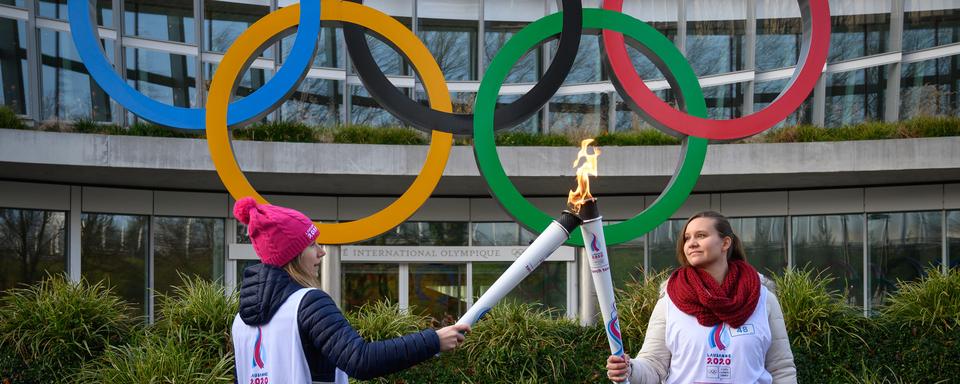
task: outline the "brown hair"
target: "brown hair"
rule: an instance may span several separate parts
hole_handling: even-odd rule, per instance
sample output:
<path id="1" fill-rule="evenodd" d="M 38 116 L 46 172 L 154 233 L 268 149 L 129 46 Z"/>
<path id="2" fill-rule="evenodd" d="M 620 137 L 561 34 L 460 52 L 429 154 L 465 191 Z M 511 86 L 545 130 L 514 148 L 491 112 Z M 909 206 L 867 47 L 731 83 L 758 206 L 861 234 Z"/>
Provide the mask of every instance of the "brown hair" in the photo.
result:
<path id="1" fill-rule="evenodd" d="M 306 270 L 300 265 L 299 260 L 303 255 L 303 252 L 300 255 L 283 266 L 283 269 L 289 274 L 291 278 L 303 287 L 312 288 L 322 288 L 319 279 L 312 273 Z"/>
<path id="2" fill-rule="evenodd" d="M 738 260 L 746 260 L 746 254 L 741 241 L 734 232 L 730 223 L 726 217 L 721 214 L 714 211 L 703 211 L 693 215 L 687 220 L 682 229 L 677 240 L 676 255 L 677 259 L 681 266 L 685 267 L 690 265 L 686 258 L 684 250 L 684 238 L 687 227 L 692 220 L 699 218 L 708 218 L 713 220 L 715 230 L 719 233 L 721 237 L 731 237 L 731 246 L 728 250 L 727 255 L 727 261 Z"/>

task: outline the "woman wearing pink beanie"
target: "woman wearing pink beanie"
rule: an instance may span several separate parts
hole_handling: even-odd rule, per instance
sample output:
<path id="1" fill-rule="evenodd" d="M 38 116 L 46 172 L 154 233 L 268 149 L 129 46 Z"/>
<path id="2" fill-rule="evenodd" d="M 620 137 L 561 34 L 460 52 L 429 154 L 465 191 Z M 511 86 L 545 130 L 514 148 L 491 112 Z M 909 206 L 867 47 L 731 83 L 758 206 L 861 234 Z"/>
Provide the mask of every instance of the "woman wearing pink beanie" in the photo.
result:
<path id="1" fill-rule="evenodd" d="M 366 380 L 403 370 L 426 360 L 441 352 L 452 350 L 463 341 L 463 333 L 469 330 L 469 326 L 449 326 L 436 331 L 430 329 L 383 341 L 366 343 L 347 321 L 330 296 L 319 288 L 319 264 L 325 253 L 316 242 L 319 233 L 316 227 L 304 214 L 291 209 L 259 203 L 248 197 L 238 200 L 234 207 L 234 216 L 248 227 L 249 236 L 262 263 L 245 269 L 240 290 L 240 309 L 233 323 L 232 331 L 238 384 L 299 383 L 347 383 L 344 373 L 357 379 Z"/>

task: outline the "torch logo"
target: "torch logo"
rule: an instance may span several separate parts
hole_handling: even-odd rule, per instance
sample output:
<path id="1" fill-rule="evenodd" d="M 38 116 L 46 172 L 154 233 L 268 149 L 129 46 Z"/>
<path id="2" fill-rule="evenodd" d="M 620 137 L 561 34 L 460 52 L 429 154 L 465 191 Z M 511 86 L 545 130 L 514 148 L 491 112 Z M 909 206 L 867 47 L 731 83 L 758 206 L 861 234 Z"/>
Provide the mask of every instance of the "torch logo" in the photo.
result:
<path id="1" fill-rule="evenodd" d="M 264 369 L 264 363 L 262 357 L 262 352 L 263 348 L 262 341 L 262 330 L 258 325 L 258 334 L 254 344 L 254 354 L 252 364 L 254 368 Z"/>
<path id="2" fill-rule="evenodd" d="M 616 345 L 618 349 L 612 354 L 619 356 L 623 354 L 623 344 L 619 325 L 618 316 L 616 312 L 614 312 L 610 322 L 608 322 L 606 329 L 610 338 Z"/>
<path id="3" fill-rule="evenodd" d="M 598 240 L 596 234 L 593 234 L 593 237 L 591 243 L 591 247 L 594 253 L 595 252 L 600 252 L 600 249 L 598 245 Z"/>
<path id="4" fill-rule="evenodd" d="M 711 347 L 722 351 L 726 349 L 730 343 L 730 337 L 729 332 L 723 324 L 718 324 L 713 327 L 710 332 L 708 336 L 708 342 Z"/>

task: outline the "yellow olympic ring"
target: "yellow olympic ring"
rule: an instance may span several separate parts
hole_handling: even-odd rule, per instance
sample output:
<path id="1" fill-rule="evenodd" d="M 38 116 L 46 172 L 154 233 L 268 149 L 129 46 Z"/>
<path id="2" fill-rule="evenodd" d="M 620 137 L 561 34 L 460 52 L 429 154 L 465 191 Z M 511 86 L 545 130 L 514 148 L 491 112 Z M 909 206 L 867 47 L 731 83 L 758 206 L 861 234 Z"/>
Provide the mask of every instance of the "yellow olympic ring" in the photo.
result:
<path id="1" fill-rule="evenodd" d="M 295 4 L 269 14 L 249 27 L 226 52 L 211 82 L 207 106 L 206 123 L 207 141 L 216 170 L 228 191 L 236 199 L 249 196 L 261 203 L 268 203 L 252 186 L 240 169 L 233 152 L 227 126 L 227 108 L 239 75 L 249 64 L 249 60 L 277 35 L 298 25 L 300 6 Z M 430 145 L 424 167 L 409 188 L 394 202 L 382 210 L 359 220 L 341 223 L 315 223 L 320 233 L 317 242 L 327 244 L 345 244 L 370 238 L 394 228 L 411 216 L 429 197 L 441 178 L 453 143 L 453 134 L 433 131 Z M 321 20 L 340 21 L 360 25 L 390 39 L 392 44 L 409 59 L 422 80 L 432 108 L 444 112 L 452 112 L 452 103 L 441 69 L 423 43 L 408 29 L 395 19 L 374 9 L 355 3 L 336 0 L 321 0 Z"/>

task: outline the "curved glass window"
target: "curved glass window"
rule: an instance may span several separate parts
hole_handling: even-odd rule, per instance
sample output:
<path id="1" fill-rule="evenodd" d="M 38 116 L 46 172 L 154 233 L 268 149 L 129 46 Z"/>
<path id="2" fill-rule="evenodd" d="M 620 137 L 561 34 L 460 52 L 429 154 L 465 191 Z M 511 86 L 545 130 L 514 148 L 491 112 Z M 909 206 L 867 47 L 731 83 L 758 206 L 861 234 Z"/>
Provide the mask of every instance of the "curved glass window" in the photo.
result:
<path id="1" fill-rule="evenodd" d="M 319 41 L 312 65 L 314 67 L 318 67 L 337 68 L 341 69 L 345 68 L 346 55 L 343 31 L 341 28 L 323 27 L 320 31 Z M 285 59 L 289 54 L 293 46 L 297 34 L 295 32 L 282 38 L 281 48 L 282 56 Z"/>
<path id="2" fill-rule="evenodd" d="M 342 300 L 341 306 L 345 312 L 355 310 L 365 304 L 386 301 L 397 303 L 399 299 L 399 268 L 398 264 L 362 263 L 343 263 L 341 267 Z"/>
<path id="3" fill-rule="evenodd" d="M 67 120 L 90 119 L 96 121 L 111 121 L 114 115 L 113 104 L 108 96 L 88 74 L 80 59 L 69 33 L 44 29 L 40 29 L 41 67 L 41 120 Z M 113 54 L 113 40 L 101 40 L 108 60 L 112 62 Z"/>
<path id="4" fill-rule="evenodd" d="M 884 90 L 886 86 L 886 67 L 875 67 L 865 69 L 839 73 L 825 74 L 826 78 L 825 124 L 828 128 L 859 123 L 865 121 L 881 120 L 883 116 L 884 100 Z"/>
<path id="5" fill-rule="evenodd" d="M 363 86 L 349 85 L 351 106 L 350 113 L 350 123 L 357 125 L 378 126 L 403 126 L 403 123 L 396 117 L 385 109 L 381 107 L 379 103 L 371 97 Z"/>
<path id="6" fill-rule="evenodd" d="M 222 279 L 225 247 L 224 243 L 224 220 L 217 218 L 155 217 L 154 225 L 153 289 L 158 293 L 168 294 L 173 292 L 173 287 L 182 285 L 182 277 L 197 277 L 212 281 Z"/>
<path id="7" fill-rule="evenodd" d="M 193 1 L 187 0 L 159 1 L 153 0 L 125 0 L 124 7 L 124 35 L 192 44 L 196 44 L 195 21 L 193 15 Z"/>
<path id="8" fill-rule="evenodd" d="M 802 21 L 796 2 L 780 0 L 758 0 L 756 11 L 756 29 L 755 70 L 764 71 L 797 65 L 802 43 Z"/>
<path id="9" fill-rule="evenodd" d="M 953 1 L 905 0 L 904 6 L 905 10 L 904 17 L 903 51 L 911 51 L 960 42 L 960 3 Z"/>
<path id="10" fill-rule="evenodd" d="M 196 107 L 195 56 L 188 56 L 135 48 L 126 48 L 127 82 L 148 97 L 159 102 L 182 107 Z"/>
<path id="11" fill-rule="evenodd" d="M 225 53 L 237 37 L 252 24 L 270 12 L 270 6 L 211 0 L 205 0 L 204 7 L 204 50 L 214 52 Z M 273 57 L 272 46 L 268 46 L 260 56 L 269 58 Z"/>
<path id="12" fill-rule="evenodd" d="M 907 119 L 922 116 L 947 115 L 957 115 L 960 111 L 960 101 L 957 94 L 960 89 L 960 57 L 956 56 L 942 58 L 906 64 L 902 65 L 900 119 Z"/>
<path id="13" fill-rule="evenodd" d="M 555 315 L 559 317 L 566 316 L 566 294 L 567 281 L 566 262 L 551 262 L 547 261 L 538 266 L 515 288 L 509 292 L 501 302 L 531 303 L 547 309 L 556 309 Z M 474 262 L 472 268 L 473 300 L 479 299 L 511 264 L 506 262 Z"/>
<path id="14" fill-rule="evenodd" d="M 746 13 L 745 2 L 730 0 L 687 0 L 687 35 L 685 45 L 686 55 L 698 77 L 741 70 L 744 64 L 744 54 L 745 23 Z"/>
<path id="15" fill-rule="evenodd" d="M 801 216 L 792 218 L 792 245 L 794 264 L 797 268 L 808 268 L 814 272 L 834 279 L 828 287 L 841 293 L 847 298 L 847 304 L 863 306 L 863 263 L 864 259 L 863 248 L 863 214 L 850 214 L 845 215 Z"/>
<path id="16" fill-rule="evenodd" d="M 149 299 L 147 287 L 147 254 L 149 247 L 149 217 L 145 216 L 84 213 L 81 219 L 81 273 L 89 282 L 105 281 L 120 297 L 134 305 L 142 313 L 146 313 Z"/>
<path id="17" fill-rule="evenodd" d="M 466 264 L 409 264 L 408 301 L 410 308 L 417 313 L 426 315 L 431 317 L 441 325 L 453 324 L 466 310 L 466 278 Z"/>
<path id="18" fill-rule="evenodd" d="M 44 279 L 48 274 L 52 275 L 66 272 L 66 238 L 65 227 L 66 213 L 55 211 L 0 208 L 0 262 L 5 266 L 0 273 L 0 292 L 25 284 L 30 284 Z"/>
<path id="19" fill-rule="evenodd" d="M 754 88 L 754 112 L 762 110 L 771 104 L 783 90 L 790 79 L 781 79 L 772 81 L 760 82 L 756 82 Z M 775 126 L 777 127 L 805 124 L 811 124 L 812 120 L 812 97 L 813 92 L 812 92 L 796 111 L 795 111 L 782 121 Z"/>
<path id="20" fill-rule="evenodd" d="M 67 5 L 67 0 L 37 0 L 38 16 L 54 19 L 67 20 L 68 16 Z M 96 0 L 96 10 L 97 24 L 102 27 L 113 28 L 112 0 Z M 18 6 L 24 6 L 21 0 L 17 0 Z"/>
<path id="21" fill-rule="evenodd" d="M 871 307 L 876 307 L 882 304 L 888 294 L 894 292 L 898 281 L 911 281 L 924 277 L 929 267 L 940 268 L 942 260 L 942 211 L 924 212 L 874 213 L 868 215 L 869 266 L 870 276 Z"/>
<path id="22" fill-rule="evenodd" d="M 730 218 L 730 223 L 735 233 L 740 237 L 748 262 L 758 271 L 766 275 L 775 274 L 782 274 L 786 269 L 788 263 L 787 259 L 786 244 L 787 238 L 785 217 L 755 217 L 751 218 Z"/>
<path id="23" fill-rule="evenodd" d="M 28 68 L 26 42 L 26 30 L 24 21 L 4 18 L 0 18 L 0 36 L 9 36 L 9 38 L 0 39 L 0 87 L 0 104 L 8 107 L 18 114 L 26 114 L 27 92 L 29 88 L 28 75 Z"/>
<path id="24" fill-rule="evenodd" d="M 586 138 L 594 137 L 600 133 L 607 131 L 607 126 L 609 106 L 609 93 L 594 93 L 577 95 L 555 96 L 551 99 L 549 106 L 550 110 L 550 132 L 566 134 L 578 140 Z"/>
<path id="25" fill-rule="evenodd" d="M 340 116 L 342 112 L 343 96 L 341 81 L 310 78 L 306 78 L 301 83 L 296 91 L 282 104 L 282 120 L 300 122 L 315 126 L 333 126 L 338 124 L 341 120 Z"/>
<path id="26" fill-rule="evenodd" d="M 708 111 L 709 118 L 714 119 L 732 119 L 742 115 L 743 96 L 742 85 L 738 83 L 736 84 L 730 84 L 707 88 L 703 88 L 703 91 Z"/>
<path id="27" fill-rule="evenodd" d="M 391 230 L 371 239 L 363 241 L 360 245 L 413 246 L 468 246 L 469 228 L 467 222 L 405 222 Z"/>
<path id="28" fill-rule="evenodd" d="M 842 47 L 842 49 L 831 49 L 828 55 L 828 62 L 837 62 L 886 52 L 888 48 L 888 38 L 890 26 L 890 1 L 875 1 L 842 0 L 830 2 L 831 14 L 831 37 L 830 48 Z"/>
<path id="29" fill-rule="evenodd" d="M 512 38 L 515 33 L 531 22 L 545 16 L 545 8 L 543 2 L 506 0 L 483 0 L 484 10 L 484 68 L 486 68 L 505 43 Z M 504 83 L 526 83 L 535 82 L 539 78 L 543 45 L 539 45 L 536 49 L 526 53 L 513 67 Z"/>

